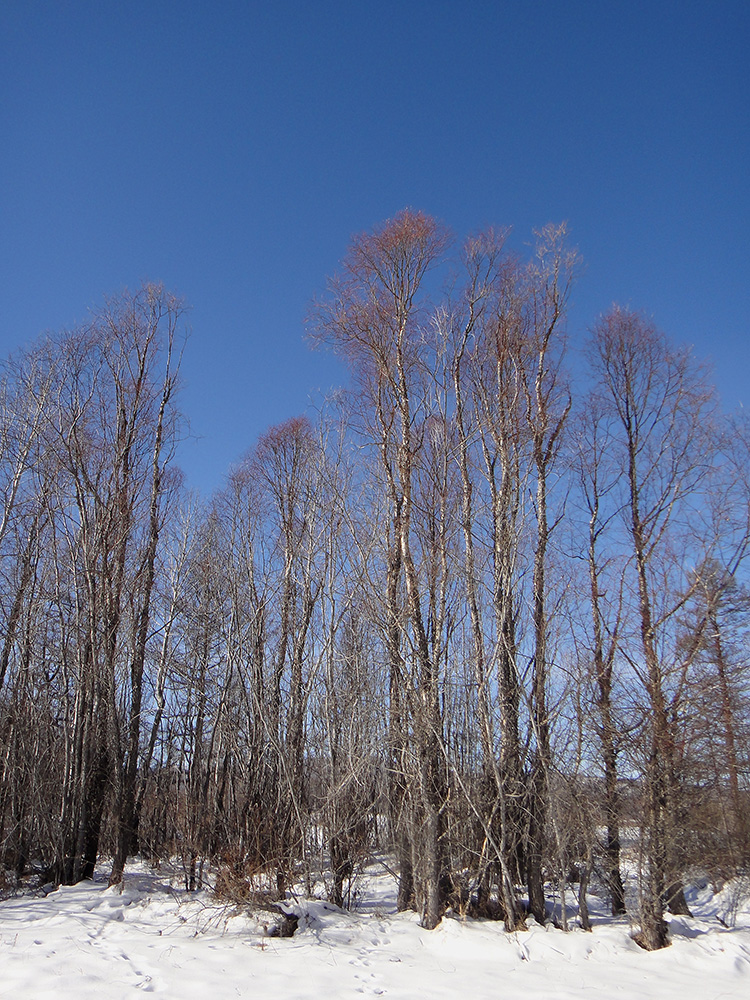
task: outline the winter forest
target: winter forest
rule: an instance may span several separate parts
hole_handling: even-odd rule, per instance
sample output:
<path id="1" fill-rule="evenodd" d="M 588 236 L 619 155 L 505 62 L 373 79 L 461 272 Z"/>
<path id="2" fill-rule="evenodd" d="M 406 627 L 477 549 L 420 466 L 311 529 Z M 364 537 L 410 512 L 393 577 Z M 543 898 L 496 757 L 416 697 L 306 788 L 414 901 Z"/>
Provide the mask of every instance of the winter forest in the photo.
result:
<path id="1" fill-rule="evenodd" d="M 688 913 L 683 885 L 696 870 L 720 885 L 750 865 L 750 590 L 745 586 L 750 535 L 750 423 L 721 411 L 708 371 L 686 345 L 669 341 L 644 313 L 617 306 L 592 321 L 580 350 L 567 345 L 567 309 L 582 265 L 562 226 L 545 226 L 524 256 L 510 250 L 507 231 L 488 231 L 459 242 L 427 215 L 407 210 L 352 241 L 336 276 L 325 283 L 307 318 L 311 347 L 336 352 L 350 368 L 350 385 L 320 405 L 315 419 L 297 416 L 267 430 L 228 473 L 222 490 L 205 500 L 184 489 L 176 456 L 187 427 L 179 396 L 181 356 L 189 350 L 182 302 L 155 283 L 107 301 L 86 326 L 45 337 L 5 361 L 0 389 L 0 893 L 31 877 L 68 886 L 90 877 L 98 860 L 111 858 L 111 884 L 121 882 L 128 857 L 179 858 L 187 890 L 209 885 L 225 898 L 282 897 L 292 885 L 322 879 L 330 902 L 346 908 L 368 859 L 380 851 L 398 879 L 398 905 L 435 929 L 448 909 L 502 921 L 508 932 L 547 917 L 552 896 L 573 885 L 585 928 L 589 884 L 603 886 L 613 914 L 631 913 L 643 948 L 656 951 L 669 940 L 665 913 Z M 620 858 L 626 839 L 637 871 L 628 889 Z"/>

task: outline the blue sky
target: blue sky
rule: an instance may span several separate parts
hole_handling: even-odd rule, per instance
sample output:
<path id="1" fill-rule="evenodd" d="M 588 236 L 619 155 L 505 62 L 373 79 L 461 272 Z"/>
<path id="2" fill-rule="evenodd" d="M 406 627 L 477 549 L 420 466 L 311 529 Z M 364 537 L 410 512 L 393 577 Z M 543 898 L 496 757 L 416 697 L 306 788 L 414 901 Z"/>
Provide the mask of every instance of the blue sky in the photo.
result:
<path id="1" fill-rule="evenodd" d="M 307 408 L 311 393 L 346 379 L 334 358 L 309 351 L 302 338 L 305 310 L 345 252 L 349 238 L 409 206 L 440 217 L 461 236 L 490 224 L 511 226 L 519 249 L 545 222 L 567 220 L 586 264 L 570 318 L 571 340 L 580 343 L 597 315 L 615 301 L 647 311 L 661 328 L 713 359 L 725 406 L 750 405 L 750 69 L 750 2 L 573 1 L 251 2 L 3 0 L 0 6 L 0 356 L 44 332 L 74 325 L 107 294 L 158 279 L 192 305 L 182 400 L 194 437 L 183 445 L 180 458 L 189 484 L 208 493 L 265 428 Z"/>

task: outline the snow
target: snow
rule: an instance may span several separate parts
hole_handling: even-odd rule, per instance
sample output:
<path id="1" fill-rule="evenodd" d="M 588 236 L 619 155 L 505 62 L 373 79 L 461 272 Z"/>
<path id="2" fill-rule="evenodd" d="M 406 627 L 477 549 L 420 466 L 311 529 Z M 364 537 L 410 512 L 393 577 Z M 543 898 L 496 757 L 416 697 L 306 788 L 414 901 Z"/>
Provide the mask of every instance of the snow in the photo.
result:
<path id="1" fill-rule="evenodd" d="M 593 933 L 585 933 L 572 922 L 570 932 L 530 923 L 528 930 L 508 936 L 499 924 L 448 916 L 434 932 L 420 929 L 414 915 L 395 913 L 395 885 L 382 866 L 374 866 L 360 888 L 360 906 L 353 912 L 342 911 L 322 900 L 288 899 L 284 906 L 299 916 L 299 927 L 292 938 L 269 937 L 266 930 L 274 915 L 218 904 L 209 893 L 186 893 L 165 874 L 135 863 L 128 871 L 123 891 L 107 887 L 105 873 L 76 887 L 62 887 L 44 897 L 22 896 L 0 902 L 0 998 L 127 998 L 144 991 L 182 1000 L 240 997 L 267 998 L 329 998 L 378 995 L 396 998 L 473 996 L 525 1000 L 616 997 L 620 1000 L 725 1000 L 750 997 L 750 903 L 731 886 L 715 896 L 709 887 L 690 891 L 695 918 L 671 918 L 671 948 L 647 954 L 632 941 L 629 922 L 605 917 L 602 903 L 592 898 Z M 721 923 L 731 911 L 734 927 Z"/>

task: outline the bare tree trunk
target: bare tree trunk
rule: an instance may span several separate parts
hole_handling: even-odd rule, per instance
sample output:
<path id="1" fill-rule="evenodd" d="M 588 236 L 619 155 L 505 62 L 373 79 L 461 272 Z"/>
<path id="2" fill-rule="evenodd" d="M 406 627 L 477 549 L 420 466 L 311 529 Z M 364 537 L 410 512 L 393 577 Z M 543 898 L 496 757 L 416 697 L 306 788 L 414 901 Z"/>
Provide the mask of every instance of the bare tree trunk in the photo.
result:
<path id="1" fill-rule="evenodd" d="M 160 402 L 155 426 L 152 456 L 148 530 L 144 555 L 139 568 L 140 586 L 140 605 L 134 625 L 135 639 L 130 668 L 130 699 L 125 766 L 122 771 L 117 830 L 117 841 L 109 885 L 118 884 L 122 879 L 127 858 L 137 842 L 138 832 L 138 777 L 140 746 L 142 697 L 147 645 L 151 623 L 151 604 L 155 578 L 156 560 L 163 516 L 162 510 L 165 468 L 162 455 L 164 443 L 167 410 L 176 385 L 176 374 L 172 370 L 172 358 L 174 326 L 178 316 L 171 302 L 167 307 L 167 350 Z M 148 338 L 143 350 L 140 378 L 145 378 L 148 373 L 146 367 L 151 338 L 156 336 L 162 308 L 160 303 L 154 301 Z"/>
<path id="2" fill-rule="evenodd" d="M 535 500 L 536 528 L 532 590 L 534 640 L 530 707 L 535 745 L 531 763 L 527 871 L 530 911 L 539 922 L 546 919 L 542 866 L 549 795 L 548 783 L 552 763 L 547 691 L 549 681 L 548 636 L 549 625 L 547 573 L 547 554 L 552 528 L 549 523 L 548 500 L 550 474 L 571 406 L 567 387 L 560 384 L 560 328 L 578 259 L 575 251 L 565 248 L 566 227 L 547 226 L 539 235 L 537 250 L 538 265 L 532 268 L 528 307 L 530 332 L 528 369 L 523 361 L 519 366 L 524 392 L 527 422 L 531 439 L 532 461 L 536 483 Z"/>
<path id="3" fill-rule="evenodd" d="M 591 650 L 596 688 L 595 705 L 598 716 L 598 733 L 604 770 L 604 809 L 606 820 L 605 852 L 608 888 L 612 915 L 617 916 L 626 912 L 620 864 L 620 802 L 618 788 L 617 739 L 612 690 L 615 657 L 618 648 L 622 603 L 623 578 L 621 574 L 617 604 L 613 622 L 608 629 L 609 640 L 605 642 L 605 611 L 603 605 L 605 594 L 599 544 L 604 529 L 611 521 L 612 515 L 602 521 L 601 502 L 619 481 L 618 472 L 607 482 L 606 475 L 609 448 L 614 443 L 606 437 L 602 440 L 602 423 L 595 399 L 587 400 L 579 459 L 580 484 L 589 516 L 588 568 L 593 642 Z"/>
<path id="4" fill-rule="evenodd" d="M 713 397 L 702 371 L 685 352 L 678 352 L 642 317 L 617 307 L 595 326 L 595 360 L 609 415 L 619 428 L 622 470 L 627 486 L 625 509 L 636 580 L 641 663 L 635 667 L 644 685 L 648 708 L 648 750 L 645 763 L 645 835 L 647 862 L 642 893 L 642 927 L 639 940 L 649 951 L 667 944 L 667 928 L 663 916 L 665 904 L 677 912 L 689 913 L 683 893 L 677 853 L 679 788 L 676 729 L 680 711 L 679 692 L 695 652 L 695 641 L 682 664 L 670 664 L 677 692 L 668 706 L 666 688 L 670 667 L 666 652 L 665 632 L 696 586 L 676 579 L 678 574 L 673 545 L 678 510 L 686 513 L 705 481 L 711 463 L 705 461 L 705 451 L 711 447 L 710 432 Z"/>
<path id="5" fill-rule="evenodd" d="M 474 539 L 476 529 L 469 455 L 470 430 L 464 400 L 464 364 L 469 342 L 477 328 L 485 336 L 503 279 L 503 259 L 501 255 L 504 235 L 469 240 L 466 247 L 468 278 L 466 297 L 468 314 L 454 351 L 452 369 L 461 489 L 461 524 L 464 543 L 465 583 L 473 647 L 474 674 L 476 679 L 479 734 L 491 798 L 487 803 L 489 824 L 494 826 L 494 815 L 499 814 L 499 837 L 497 841 L 488 828 L 485 832 L 489 842 L 496 845 L 496 863 L 499 869 L 499 899 L 507 931 L 517 930 L 524 922 L 524 915 L 514 887 L 520 873 L 520 801 L 518 723 L 518 685 L 514 665 L 515 643 L 513 632 L 513 616 L 509 567 L 513 560 L 513 538 L 508 526 L 512 490 L 507 449 L 502 452 L 502 500 L 495 481 L 495 460 L 485 445 L 485 460 L 491 488 L 494 568 L 494 605 L 499 626 L 495 660 L 497 668 L 500 715 L 501 760 L 496 760 L 490 708 L 490 692 L 494 683 L 486 662 L 484 631 L 480 610 Z M 479 895 L 480 913 L 489 903 L 489 872 L 480 872 Z M 494 435 L 502 448 L 508 441 L 500 419 Z M 487 397 L 480 393 L 486 415 L 490 409 Z M 480 430 L 484 441 L 491 428 Z M 498 391 L 503 380 L 498 366 Z M 512 409 L 505 400 L 500 409 Z"/>

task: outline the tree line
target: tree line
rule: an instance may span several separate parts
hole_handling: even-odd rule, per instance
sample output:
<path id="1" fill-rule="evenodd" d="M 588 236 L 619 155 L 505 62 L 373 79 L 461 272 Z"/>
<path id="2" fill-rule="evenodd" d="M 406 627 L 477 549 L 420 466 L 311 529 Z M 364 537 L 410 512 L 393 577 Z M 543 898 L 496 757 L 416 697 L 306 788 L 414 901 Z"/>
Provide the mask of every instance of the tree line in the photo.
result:
<path id="1" fill-rule="evenodd" d="M 111 883 L 121 882 L 128 855 L 181 858 L 188 889 L 201 886 L 208 864 L 219 889 L 284 893 L 300 879 L 324 878 L 330 900 L 348 906 L 360 867 L 375 849 L 393 859 L 400 908 L 415 908 L 425 928 L 435 927 L 448 907 L 503 920 L 508 931 L 547 917 L 551 894 L 576 883 L 583 926 L 590 879 L 605 886 L 614 915 L 635 908 L 645 948 L 666 944 L 665 910 L 688 912 L 682 880 L 697 865 L 718 881 L 748 864 L 748 608 L 744 563 L 750 538 L 749 430 L 743 419 L 722 414 L 706 368 L 641 314 L 616 306 L 592 325 L 575 388 L 566 366 L 566 317 L 580 262 L 563 225 L 542 229 L 527 259 L 510 251 L 506 231 L 486 231 L 457 246 L 441 223 L 408 210 L 352 242 L 340 270 L 310 310 L 310 337 L 350 365 L 352 386 L 323 404 L 315 420 L 298 416 L 266 431 L 207 501 L 186 492 L 175 460 L 182 428 L 177 392 L 184 339 L 182 303 L 156 284 L 112 300 L 84 327 L 47 338 L 6 361 L 0 388 L 0 869 L 7 884 L 30 871 L 64 885 L 89 877 L 102 854 L 112 857 Z"/>

